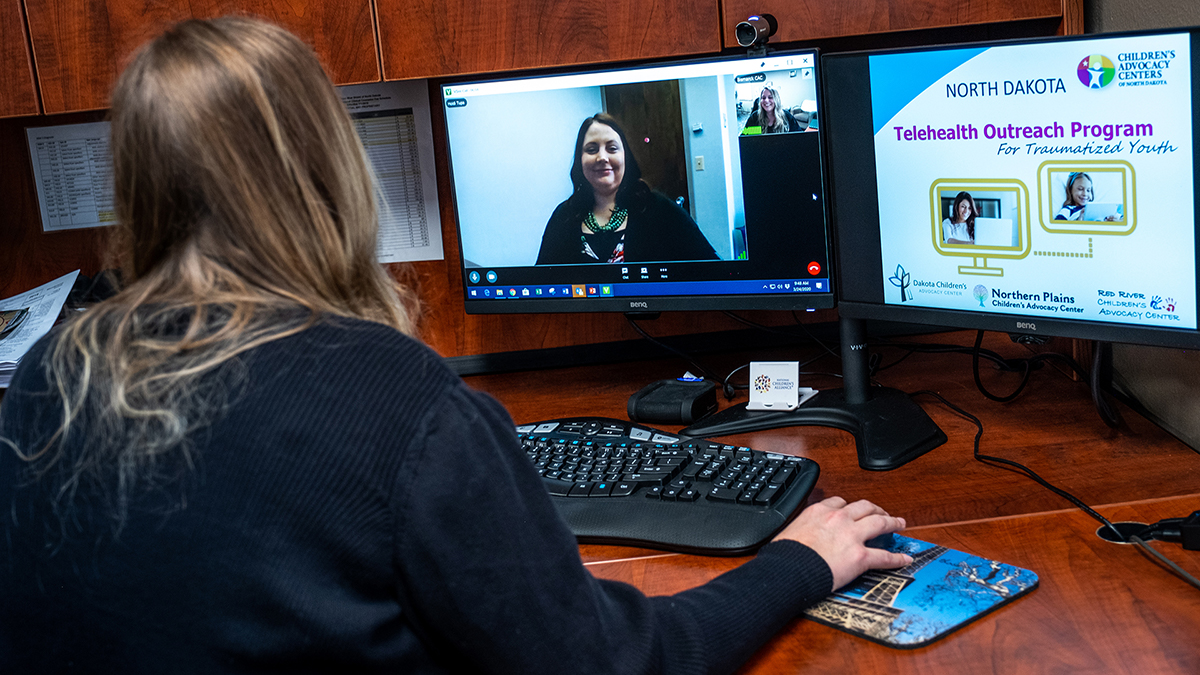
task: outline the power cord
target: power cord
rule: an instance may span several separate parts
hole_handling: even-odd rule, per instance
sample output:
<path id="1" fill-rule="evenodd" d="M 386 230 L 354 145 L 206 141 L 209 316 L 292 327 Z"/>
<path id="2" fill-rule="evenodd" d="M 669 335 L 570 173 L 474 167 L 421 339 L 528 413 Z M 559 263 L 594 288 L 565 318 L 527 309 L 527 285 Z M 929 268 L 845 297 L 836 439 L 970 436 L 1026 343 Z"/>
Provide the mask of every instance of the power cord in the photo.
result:
<path id="1" fill-rule="evenodd" d="M 632 317 L 626 315 L 628 322 L 641 337 L 665 350 L 678 356 L 683 359 L 704 378 L 711 381 L 721 383 L 722 379 L 714 375 L 712 371 L 697 362 L 688 354 L 665 343 L 646 332 Z"/>
<path id="2" fill-rule="evenodd" d="M 920 390 L 910 396 L 927 395 L 932 396 L 956 414 L 972 422 L 977 428 L 973 443 L 973 456 L 977 461 L 1020 473 L 1067 500 L 1111 530 L 1119 541 L 1136 544 L 1144 552 L 1152 556 L 1194 587 L 1200 588 L 1200 581 L 1148 545 L 1140 535 L 1146 535 L 1147 531 L 1126 537 L 1114 524 L 1072 494 L 1053 485 L 1025 466 L 1015 461 L 980 453 L 980 443 L 983 432 L 983 424 L 977 417 L 952 403 L 939 394 L 930 390 Z M 1200 510 L 1185 519 L 1179 519 L 1182 533 L 1183 522 L 1189 523 L 1188 534 L 1200 545 Z M 1176 520 L 1169 519 L 1160 523 Z"/>
<path id="3" fill-rule="evenodd" d="M 1093 351 L 1095 359 L 1091 373 L 1085 371 L 1079 363 L 1069 356 L 1055 352 L 1043 352 L 1026 359 L 1015 360 L 1024 367 L 1021 380 L 1015 390 L 1007 396 L 999 396 L 988 391 L 982 381 L 979 368 L 979 359 L 983 352 L 982 345 L 984 330 L 977 331 L 972 360 L 973 376 L 978 390 L 987 398 L 996 402 L 1007 403 L 1017 398 L 1029 382 L 1031 371 L 1045 361 L 1056 360 L 1063 362 L 1090 385 L 1092 399 L 1098 414 L 1107 426 L 1115 429 L 1121 425 L 1122 419 L 1118 411 L 1110 405 L 1103 395 L 1099 375 L 1103 343 L 1095 342 Z M 1005 361 L 1010 364 L 1014 363 L 1010 359 Z"/>

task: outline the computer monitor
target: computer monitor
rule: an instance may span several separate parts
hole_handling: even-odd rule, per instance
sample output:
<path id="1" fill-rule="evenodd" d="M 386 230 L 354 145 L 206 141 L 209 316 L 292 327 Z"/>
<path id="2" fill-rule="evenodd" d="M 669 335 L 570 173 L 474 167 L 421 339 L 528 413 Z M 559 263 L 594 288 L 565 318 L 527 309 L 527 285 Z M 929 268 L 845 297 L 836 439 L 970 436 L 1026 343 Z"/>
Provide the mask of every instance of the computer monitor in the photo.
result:
<path id="1" fill-rule="evenodd" d="M 1191 348 L 1200 347 L 1196 224 L 1197 202 L 1197 51 L 1192 47 L 1199 30 L 1192 29 L 829 55 L 821 60 L 827 85 L 823 99 L 831 172 L 831 211 L 836 233 L 842 317 Z"/>
<path id="2" fill-rule="evenodd" d="M 854 431 L 862 468 L 885 470 L 897 467 L 945 441 L 945 435 L 900 391 L 868 386 L 865 321 L 875 320 L 1198 348 L 1195 137 L 1196 55 L 1191 43 L 1197 31 L 1171 31 L 827 55 L 822 57 L 824 113 L 842 339 L 844 390 L 794 415 L 757 416 L 735 410 L 692 431 L 721 433 L 794 424 L 826 424 Z"/>
<path id="3" fill-rule="evenodd" d="M 694 61 L 615 65 L 447 82 L 441 89 L 461 259 L 465 305 L 468 313 L 582 312 L 654 312 L 667 310 L 760 309 L 804 310 L 833 307 L 820 134 L 823 123 L 816 52 L 808 50 L 752 58 L 742 55 Z M 583 125 L 599 113 L 606 123 Z M 604 197 L 616 186 L 615 206 Z"/>

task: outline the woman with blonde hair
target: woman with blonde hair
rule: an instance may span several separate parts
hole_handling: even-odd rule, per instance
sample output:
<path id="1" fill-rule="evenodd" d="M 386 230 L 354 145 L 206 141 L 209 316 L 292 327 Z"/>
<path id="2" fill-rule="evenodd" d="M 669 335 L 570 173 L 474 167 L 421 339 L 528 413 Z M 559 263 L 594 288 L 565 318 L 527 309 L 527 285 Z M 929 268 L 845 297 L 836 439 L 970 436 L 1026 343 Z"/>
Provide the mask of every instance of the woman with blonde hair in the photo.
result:
<path id="1" fill-rule="evenodd" d="M 431 351 L 413 339 L 410 298 L 375 263 L 376 224 L 370 176 L 351 121 L 311 50 L 283 30 L 252 19 L 182 22 L 141 50 L 115 86 L 111 110 L 116 206 L 127 237 L 128 287 L 45 337 L 24 358 L 0 407 L 0 503 L 5 535 L 0 540 L 0 671 L 17 673 L 486 672 L 730 672 L 799 611 L 870 567 L 905 565 L 906 557 L 864 547 L 864 540 L 904 526 L 874 505 L 831 498 L 806 510 L 752 561 L 702 587 L 670 597 L 648 598 L 629 586 L 596 579 L 583 568 L 572 535 L 559 519 L 499 403 L 466 387 Z"/>
<path id="2" fill-rule="evenodd" d="M 752 112 L 743 126 L 742 134 L 760 134 L 783 133 L 801 131 L 799 123 L 791 113 L 782 106 L 780 94 L 777 89 L 768 86 L 763 88 Z"/>

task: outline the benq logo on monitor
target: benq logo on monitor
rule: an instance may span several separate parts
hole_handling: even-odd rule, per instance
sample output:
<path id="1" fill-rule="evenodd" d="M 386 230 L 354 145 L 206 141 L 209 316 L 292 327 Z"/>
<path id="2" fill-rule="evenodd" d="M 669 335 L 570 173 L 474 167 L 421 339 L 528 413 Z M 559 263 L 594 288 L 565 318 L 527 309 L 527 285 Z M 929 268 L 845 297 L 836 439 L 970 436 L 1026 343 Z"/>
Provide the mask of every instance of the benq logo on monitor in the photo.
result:
<path id="1" fill-rule="evenodd" d="M 1035 323 L 1031 322 L 1024 322 L 1018 321 L 1015 326 L 1019 329 L 1037 330 Z"/>
<path id="2" fill-rule="evenodd" d="M 648 309 L 648 304 L 644 301 L 630 301 L 629 305 L 631 309 L 632 308 Z"/>

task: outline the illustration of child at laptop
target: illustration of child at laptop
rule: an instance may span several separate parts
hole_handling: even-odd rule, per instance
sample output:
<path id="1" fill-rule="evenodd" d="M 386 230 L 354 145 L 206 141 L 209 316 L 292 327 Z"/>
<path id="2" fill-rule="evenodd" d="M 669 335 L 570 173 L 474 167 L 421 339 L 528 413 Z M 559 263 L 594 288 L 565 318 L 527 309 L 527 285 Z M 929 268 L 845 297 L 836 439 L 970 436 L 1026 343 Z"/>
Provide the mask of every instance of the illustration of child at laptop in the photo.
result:
<path id="1" fill-rule="evenodd" d="M 1089 205 L 1094 199 L 1093 181 L 1087 173 L 1081 172 L 1073 172 L 1068 175 L 1066 186 L 1066 198 L 1063 205 L 1055 216 L 1054 220 L 1081 221 L 1123 221 L 1122 204 L 1103 204 Z"/>

